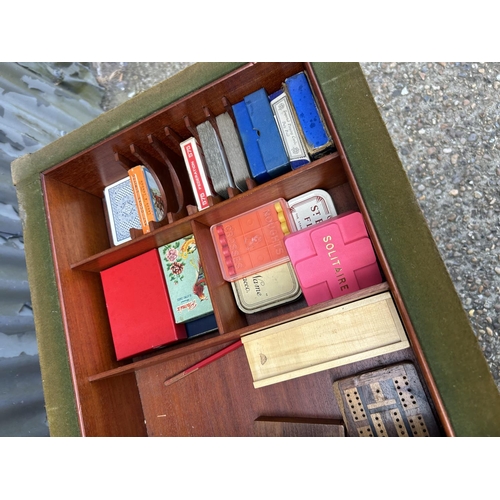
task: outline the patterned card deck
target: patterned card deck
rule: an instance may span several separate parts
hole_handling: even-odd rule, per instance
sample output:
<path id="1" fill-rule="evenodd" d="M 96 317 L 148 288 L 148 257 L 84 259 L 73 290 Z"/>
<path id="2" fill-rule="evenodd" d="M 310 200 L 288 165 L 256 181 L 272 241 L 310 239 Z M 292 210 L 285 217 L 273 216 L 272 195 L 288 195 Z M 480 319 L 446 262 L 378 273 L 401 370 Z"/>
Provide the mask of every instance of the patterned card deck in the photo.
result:
<path id="1" fill-rule="evenodd" d="M 118 245 L 131 239 L 130 232 L 130 228 L 141 228 L 141 223 L 136 205 L 130 179 L 127 175 L 127 177 L 109 186 L 104 189 L 104 195 L 107 209 L 113 243 Z"/>
<path id="2" fill-rule="evenodd" d="M 229 164 L 235 184 L 242 192 L 248 189 L 246 182 L 251 176 L 245 154 L 241 143 L 241 139 L 237 131 L 234 123 L 228 112 L 216 116 L 216 121 L 220 134 L 223 146 L 226 153 Z"/>
<path id="3" fill-rule="evenodd" d="M 214 128 L 208 119 L 197 126 L 198 134 L 208 170 L 215 190 L 222 198 L 226 199 L 229 197 L 228 188 L 236 188 L 225 151 Z"/>

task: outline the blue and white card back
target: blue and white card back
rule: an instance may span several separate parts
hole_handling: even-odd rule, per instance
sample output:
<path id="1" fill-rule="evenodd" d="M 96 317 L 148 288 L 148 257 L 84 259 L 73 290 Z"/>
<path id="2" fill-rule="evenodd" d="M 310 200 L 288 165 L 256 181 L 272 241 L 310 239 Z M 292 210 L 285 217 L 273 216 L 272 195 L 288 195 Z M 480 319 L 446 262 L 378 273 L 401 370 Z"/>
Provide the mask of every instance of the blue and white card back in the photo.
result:
<path id="1" fill-rule="evenodd" d="M 114 245 L 118 245 L 131 240 L 130 231 L 131 228 L 141 228 L 141 224 L 131 185 L 129 176 L 112 184 L 104 189 L 104 194 L 108 215 L 111 234 Z"/>

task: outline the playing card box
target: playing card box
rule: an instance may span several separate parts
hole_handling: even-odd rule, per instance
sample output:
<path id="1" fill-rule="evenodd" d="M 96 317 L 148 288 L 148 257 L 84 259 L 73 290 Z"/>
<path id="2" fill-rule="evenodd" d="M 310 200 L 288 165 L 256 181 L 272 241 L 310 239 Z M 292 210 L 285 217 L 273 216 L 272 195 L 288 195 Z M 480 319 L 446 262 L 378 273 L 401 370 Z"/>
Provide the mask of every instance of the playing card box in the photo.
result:
<path id="1" fill-rule="evenodd" d="M 141 228 L 141 222 L 135 200 L 130 178 L 128 176 L 108 186 L 104 190 L 105 205 L 107 210 L 107 219 L 112 241 L 115 246 L 131 240 L 130 231 L 131 228 Z"/>
<path id="2" fill-rule="evenodd" d="M 117 361 L 147 352 L 167 344 L 186 338 L 186 331 L 183 325 L 176 325 L 157 250 L 152 250 L 102 271 L 101 278 Z"/>
<path id="3" fill-rule="evenodd" d="M 296 123 L 288 96 L 281 89 L 270 95 L 269 98 L 271 106 L 287 155 L 289 159 L 291 168 L 295 169 L 311 162 L 308 155 L 301 135 Z"/>
<path id="4" fill-rule="evenodd" d="M 309 154 L 312 159 L 316 159 L 330 152 L 334 149 L 334 144 L 331 136 L 326 126 L 325 121 L 311 88 L 308 77 L 305 72 L 300 72 L 286 79 L 283 84 L 284 91 L 290 100 L 298 128 L 302 135 L 304 143 Z"/>
<path id="5" fill-rule="evenodd" d="M 232 108 L 251 172 L 256 182 L 261 183 L 282 175 L 290 170 L 290 163 L 270 105 L 268 96 L 264 87 L 244 97 L 242 101 L 235 104 Z"/>
<path id="6" fill-rule="evenodd" d="M 193 136 L 179 144 L 188 173 L 198 210 L 207 209 L 210 205 L 209 196 L 215 196 L 215 192 L 212 181 L 206 163 L 202 149 Z"/>
<path id="7" fill-rule="evenodd" d="M 194 236 L 191 234 L 187 236 L 160 247 L 158 249 L 171 301 L 176 323 L 181 323 L 205 316 L 213 313 L 213 307 L 205 275 Z"/>
<path id="8" fill-rule="evenodd" d="M 205 316 L 188 321 L 183 323 L 186 329 L 187 337 L 189 339 L 203 335 L 212 332 L 216 331 L 218 328 L 214 312 Z"/>
<path id="9" fill-rule="evenodd" d="M 153 177 L 146 167 L 142 165 L 138 165 L 129 169 L 128 173 L 143 233 L 146 234 L 150 232 L 149 222 L 153 221 L 157 222 L 161 220 L 165 217 L 165 207 L 160 192 L 159 188 Z"/>

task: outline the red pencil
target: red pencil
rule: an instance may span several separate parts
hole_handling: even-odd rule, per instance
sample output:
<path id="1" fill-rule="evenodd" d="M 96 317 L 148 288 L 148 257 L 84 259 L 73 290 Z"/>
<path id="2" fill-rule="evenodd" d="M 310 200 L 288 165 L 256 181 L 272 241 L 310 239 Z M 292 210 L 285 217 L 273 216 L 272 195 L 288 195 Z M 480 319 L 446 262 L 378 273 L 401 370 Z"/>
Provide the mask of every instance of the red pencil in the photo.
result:
<path id="1" fill-rule="evenodd" d="M 178 381 L 186 376 L 211 363 L 240 347 L 242 344 L 241 338 L 239 340 L 233 343 L 221 350 L 211 355 L 197 363 L 175 376 L 165 380 L 164 385 L 168 386 Z"/>

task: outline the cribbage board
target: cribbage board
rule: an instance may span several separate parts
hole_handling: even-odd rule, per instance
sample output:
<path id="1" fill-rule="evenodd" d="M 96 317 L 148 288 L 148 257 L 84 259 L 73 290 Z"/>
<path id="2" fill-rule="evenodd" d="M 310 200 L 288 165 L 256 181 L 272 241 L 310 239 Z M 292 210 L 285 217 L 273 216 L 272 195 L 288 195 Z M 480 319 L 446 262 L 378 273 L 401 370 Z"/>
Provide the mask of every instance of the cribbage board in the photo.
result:
<path id="1" fill-rule="evenodd" d="M 344 419 L 345 424 L 349 435 L 355 437 L 423 437 L 440 436 L 441 433 L 414 366 L 410 363 L 401 364 L 334 382 L 333 389 Z"/>

